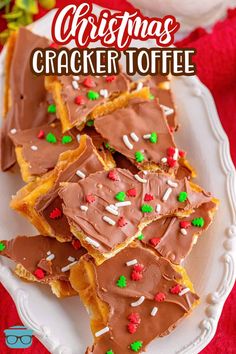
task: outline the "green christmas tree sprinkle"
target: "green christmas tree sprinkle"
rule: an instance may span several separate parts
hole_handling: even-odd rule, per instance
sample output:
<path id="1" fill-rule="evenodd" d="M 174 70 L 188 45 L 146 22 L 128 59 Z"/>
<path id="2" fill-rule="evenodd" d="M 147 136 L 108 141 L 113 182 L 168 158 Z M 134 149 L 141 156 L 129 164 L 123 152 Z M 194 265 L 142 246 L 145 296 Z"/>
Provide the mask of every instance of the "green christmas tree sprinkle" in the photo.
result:
<path id="1" fill-rule="evenodd" d="M 183 191 L 179 193 L 178 197 L 178 201 L 181 202 L 185 202 L 186 201 L 188 196 L 187 192 Z"/>
<path id="2" fill-rule="evenodd" d="M 63 136 L 62 139 L 62 144 L 67 144 L 71 142 L 72 142 L 72 137 L 68 135 L 69 136 Z"/>
<path id="3" fill-rule="evenodd" d="M 154 132 L 152 132 L 149 141 L 150 139 L 150 142 L 154 144 L 157 143 L 158 139 L 158 137 L 156 133 Z"/>
<path id="4" fill-rule="evenodd" d="M 122 191 L 120 192 L 118 192 L 115 196 L 116 199 L 121 202 L 125 201 L 126 197 L 126 193 Z"/>
<path id="5" fill-rule="evenodd" d="M 91 90 L 89 92 L 88 90 L 87 96 L 89 100 L 96 100 L 100 97 L 99 93 L 96 92 Z"/>
<path id="6" fill-rule="evenodd" d="M 140 352 L 139 351 L 142 347 L 143 346 L 142 341 L 136 341 L 132 343 L 131 343 L 130 347 L 132 351 L 136 352 Z"/>
<path id="7" fill-rule="evenodd" d="M 94 126 L 94 120 L 88 120 L 86 124 L 86 125 L 90 127 Z"/>
<path id="8" fill-rule="evenodd" d="M 107 143 L 109 142 L 105 143 L 105 147 L 112 153 L 116 152 L 115 151 L 115 149 L 111 147 L 109 143 Z"/>
<path id="9" fill-rule="evenodd" d="M 117 286 L 121 288 L 125 288 L 127 285 L 127 280 L 125 276 L 121 275 L 116 284 Z"/>
<path id="10" fill-rule="evenodd" d="M 108 354 L 116 354 L 112 351 L 114 350 L 109 350 L 105 353 Z"/>
<path id="11" fill-rule="evenodd" d="M 145 213 L 151 213 L 153 211 L 153 207 L 147 204 L 143 204 L 141 207 L 142 212 Z"/>
<path id="12" fill-rule="evenodd" d="M 149 98 L 150 100 L 154 100 L 155 98 L 155 96 L 150 93 Z"/>
<path id="13" fill-rule="evenodd" d="M 145 159 L 143 154 L 141 153 L 143 152 L 137 151 L 135 154 L 135 156 L 136 162 L 140 163 L 144 161 L 144 159 Z"/>
<path id="14" fill-rule="evenodd" d="M 53 144 L 57 142 L 57 140 L 56 136 L 52 133 L 48 133 L 46 137 L 46 141 L 50 143 L 54 143 Z"/>
<path id="15" fill-rule="evenodd" d="M 0 252 L 4 250 L 6 247 L 4 243 L 0 242 Z"/>
<path id="16" fill-rule="evenodd" d="M 52 104 L 48 106 L 48 113 L 52 113 L 50 114 L 56 113 L 56 105 L 54 104 Z"/>
<path id="17" fill-rule="evenodd" d="M 141 240 L 140 241 L 144 239 L 144 235 L 142 233 L 137 237 L 139 239 L 137 240 Z"/>
<path id="18" fill-rule="evenodd" d="M 201 217 L 197 218 L 194 218 L 191 223 L 192 223 L 193 226 L 198 227 L 203 227 L 204 225 L 204 219 Z"/>

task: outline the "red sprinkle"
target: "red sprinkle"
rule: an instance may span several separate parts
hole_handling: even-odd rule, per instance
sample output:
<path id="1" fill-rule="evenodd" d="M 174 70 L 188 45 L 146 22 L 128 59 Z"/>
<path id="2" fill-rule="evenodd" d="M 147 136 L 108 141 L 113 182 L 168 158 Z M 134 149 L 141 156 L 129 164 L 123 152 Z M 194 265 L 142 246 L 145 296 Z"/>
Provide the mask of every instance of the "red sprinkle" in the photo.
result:
<path id="1" fill-rule="evenodd" d="M 85 100 L 83 96 L 79 96 L 75 97 L 75 98 L 74 102 L 78 105 L 82 105 L 85 104 Z"/>
<path id="2" fill-rule="evenodd" d="M 167 154 L 169 157 L 173 157 L 173 156 L 175 152 L 175 148 L 173 147 L 169 147 L 167 150 Z"/>
<path id="3" fill-rule="evenodd" d="M 144 269 L 144 265 L 142 264 L 135 264 L 133 268 L 134 270 L 134 271 L 138 272 L 142 272 Z"/>
<path id="4" fill-rule="evenodd" d="M 118 174 L 117 175 L 116 171 L 112 170 L 110 172 L 109 170 L 108 177 L 108 178 L 112 180 L 113 181 L 119 181 L 120 180 Z"/>
<path id="5" fill-rule="evenodd" d="M 35 277 L 38 279 L 43 279 L 45 276 L 45 274 L 43 270 L 39 268 L 37 268 L 34 272 Z"/>
<path id="6" fill-rule="evenodd" d="M 127 225 L 127 223 L 126 219 L 122 216 L 118 219 L 118 223 L 117 221 L 119 227 L 123 227 Z"/>
<path id="7" fill-rule="evenodd" d="M 132 323 L 136 324 L 140 324 L 141 320 L 139 313 L 132 313 L 128 316 L 128 320 Z"/>
<path id="8" fill-rule="evenodd" d="M 50 48 L 54 48 L 57 49 L 59 47 L 58 44 L 57 44 L 54 42 L 52 42 L 49 46 Z"/>
<path id="9" fill-rule="evenodd" d="M 110 75 L 112 76 L 107 76 L 106 79 L 106 81 L 110 83 L 115 80 L 116 80 L 116 76 L 114 75 Z"/>
<path id="10" fill-rule="evenodd" d="M 74 239 L 72 242 L 72 246 L 75 247 L 73 248 L 77 250 L 81 248 L 81 244 L 79 240 Z"/>
<path id="11" fill-rule="evenodd" d="M 85 80 L 83 81 L 83 85 L 88 88 L 92 88 L 96 86 L 96 85 L 92 78 L 90 77 L 89 77 L 85 78 Z"/>
<path id="12" fill-rule="evenodd" d="M 155 237 L 157 238 L 153 238 L 149 240 L 149 243 L 155 247 L 158 245 L 161 239 L 162 238 Z"/>
<path id="13" fill-rule="evenodd" d="M 174 167 L 176 164 L 176 160 L 173 159 L 173 157 L 169 157 L 167 158 L 167 162 L 169 166 L 170 167 Z"/>
<path id="14" fill-rule="evenodd" d="M 154 199 L 153 195 L 146 193 L 144 197 L 144 201 L 150 201 Z"/>
<path id="15" fill-rule="evenodd" d="M 61 217 L 62 215 L 62 211 L 58 208 L 54 208 L 50 214 L 51 215 L 49 215 L 51 219 L 56 219 Z"/>
<path id="16" fill-rule="evenodd" d="M 136 197 L 137 193 L 136 189 L 134 187 L 133 189 L 129 189 L 126 193 L 127 196 L 130 197 Z"/>
<path id="17" fill-rule="evenodd" d="M 182 290 L 182 286 L 179 284 L 177 284 L 171 288 L 170 291 L 172 294 L 179 294 Z"/>
<path id="18" fill-rule="evenodd" d="M 130 334 L 133 334 L 137 331 L 138 325 L 134 323 L 129 323 L 127 327 Z"/>
<path id="19" fill-rule="evenodd" d="M 159 302 L 163 302 L 166 298 L 166 294 L 161 292 L 160 292 L 156 294 L 155 297 L 155 301 Z"/>
<path id="20" fill-rule="evenodd" d="M 185 229 L 190 227 L 191 225 L 192 224 L 188 221 L 180 221 L 179 226 L 180 224 L 180 228 L 184 228 Z"/>
<path id="21" fill-rule="evenodd" d="M 42 130 L 40 130 L 37 137 L 39 138 L 37 139 L 43 139 L 45 135 L 44 131 Z"/>
<path id="22" fill-rule="evenodd" d="M 179 156 L 182 157 L 182 158 L 186 156 L 186 152 L 182 150 L 179 151 Z"/>
<path id="23" fill-rule="evenodd" d="M 89 204 L 95 202 L 96 199 L 94 195 L 90 194 L 86 196 L 86 200 Z"/>
<path id="24" fill-rule="evenodd" d="M 133 281 L 137 281 L 141 280 L 143 276 L 141 272 L 133 271 L 131 274 L 131 278 Z"/>

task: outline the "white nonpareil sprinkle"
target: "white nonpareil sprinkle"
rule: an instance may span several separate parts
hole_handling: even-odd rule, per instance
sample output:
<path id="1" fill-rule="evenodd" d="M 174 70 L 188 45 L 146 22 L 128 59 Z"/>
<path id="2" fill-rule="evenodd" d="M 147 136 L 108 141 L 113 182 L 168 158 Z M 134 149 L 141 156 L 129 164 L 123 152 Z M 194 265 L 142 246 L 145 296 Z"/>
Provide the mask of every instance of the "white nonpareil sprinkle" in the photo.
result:
<path id="1" fill-rule="evenodd" d="M 158 308 L 157 307 L 153 307 L 153 308 L 151 312 L 151 316 L 154 316 L 152 317 L 156 316 L 157 312 L 158 312 Z"/>
<path id="2" fill-rule="evenodd" d="M 131 306 L 134 307 L 140 306 L 144 301 L 145 300 L 145 296 L 141 296 L 136 302 L 131 303 Z"/>
<path id="3" fill-rule="evenodd" d="M 77 81 L 73 80 L 72 83 L 72 85 L 74 89 L 78 89 L 79 87 L 79 85 Z"/>
<path id="4" fill-rule="evenodd" d="M 131 266 L 137 264 L 138 263 L 136 259 L 133 259 L 133 260 L 126 262 L 127 267 L 128 266 Z"/>
<path id="5" fill-rule="evenodd" d="M 87 237 L 86 236 L 85 241 L 96 248 L 99 248 L 100 246 L 100 244 L 96 241 L 90 238 L 91 237 Z"/>
<path id="6" fill-rule="evenodd" d="M 71 256 L 69 256 L 68 259 L 69 262 L 74 262 L 75 260 L 75 258 Z"/>
<path id="7" fill-rule="evenodd" d="M 136 175 L 135 173 L 134 178 L 141 183 L 147 183 L 147 180 L 142 178 L 137 174 Z"/>
<path id="8" fill-rule="evenodd" d="M 186 236 L 187 234 L 187 230 L 185 228 L 181 228 L 180 231 L 182 235 Z"/>
<path id="9" fill-rule="evenodd" d="M 131 150 L 133 149 L 133 145 L 131 144 L 127 135 L 123 135 L 123 141 L 127 148 Z"/>
<path id="10" fill-rule="evenodd" d="M 142 136 L 144 137 L 143 138 L 146 140 L 150 139 L 151 135 L 152 134 L 146 134 Z"/>
<path id="11" fill-rule="evenodd" d="M 178 187 L 178 183 L 171 180 L 167 180 L 167 182 L 166 182 L 169 186 L 174 188 Z"/>
<path id="12" fill-rule="evenodd" d="M 168 116 L 174 113 L 174 109 L 164 105 L 161 105 L 161 106 L 164 110 L 165 115 Z"/>
<path id="13" fill-rule="evenodd" d="M 167 162 L 167 158 L 165 157 L 164 156 L 161 160 L 161 162 L 166 163 Z"/>
<path id="14" fill-rule="evenodd" d="M 136 132 L 131 132 L 130 135 L 133 141 L 134 140 L 136 142 L 140 141 L 139 140 L 138 136 L 134 133 Z"/>
<path id="15" fill-rule="evenodd" d="M 83 179 L 87 176 L 80 170 L 77 170 L 76 173 L 76 175 L 82 179 Z"/>
<path id="16" fill-rule="evenodd" d="M 112 214 L 117 216 L 119 214 L 117 210 L 110 205 L 109 205 L 105 207 L 106 210 Z"/>
<path id="17" fill-rule="evenodd" d="M 123 202 L 119 202 L 115 203 L 115 206 L 119 208 L 119 207 L 130 206 L 131 205 L 131 201 L 125 201 Z"/>
<path id="18" fill-rule="evenodd" d="M 145 175 L 149 174 L 148 173 L 148 171 L 144 170 L 143 173 Z"/>
<path id="19" fill-rule="evenodd" d="M 50 254 L 49 256 L 48 254 L 48 258 L 47 256 L 46 261 L 52 261 L 55 257 L 55 255 L 54 254 Z"/>
<path id="20" fill-rule="evenodd" d="M 98 337 L 110 331 L 109 327 L 106 327 L 101 330 L 95 333 L 95 337 Z"/>
<path id="21" fill-rule="evenodd" d="M 81 204 L 80 209 L 83 211 L 87 211 L 88 210 L 88 206 L 82 205 Z"/>
<path id="22" fill-rule="evenodd" d="M 71 268 L 72 267 L 79 262 L 77 261 L 74 262 L 69 264 L 62 268 L 61 267 L 61 272 L 66 272 L 70 270 Z"/>
<path id="23" fill-rule="evenodd" d="M 136 91 L 138 91 L 142 89 L 143 87 L 143 83 L 142 82 L 138 82 L 136 89 Z"/>
<path id="24" fill-rule="evenodd" d="M 16 135 L 17 130 L 14 128 L 10 130 L 10 133 L 14 135 L 15 133 Z"/>
<path id="25" fill-rule="evenodd" d="M 176 147 L 175 149 L 175 152 L 173 156 L 173 160 L 177 161 L 179 156 L 179 151 Z"/>
<path id="26" fill-rule="evenodd" d="M 165 192 L 162 198 L 162 199 L 164 202 L 167 201 L 169 197 L 172 192 L 172 188 L 169 187 Z"/>
<path id="27" fill-rule="evenodd" d="M 161 209 L 161 205 L 159 204 L 157 204 L 156 207 L 156 212 L 159 213 L 160 213 Z"/>
<path id="28" fill-rule="evenodd" d="M 31 150 L 36 151 L 38 150 L 38 147 L 34 145 L 32 145 L 31 148 Z"/>
<path id="29" fill-rule="evenodd" d="M 105 98 L 108 98 L 109 94 L 107 89 L 101 89 L 100 91 L 100 95 Z"/>
<path id="30" fill-rule="evenodd" d="M 113 226 L 117 223 L 112 219 L 109 217 L 105 215 L 104 214 L 103 219 L 104 221 Z"/>
<path id="31" fill-rule="evenodd" d="M 49 251 L 48 250 L 47 255 L 50 255 L 51 253 L 51 251 Z"/>
<path id="32" fill-rule="evenodd" d="M 80 80 L 80 77 L 78 76 L 73 76 L 73 80 L 78 81 Z"/>
<path id="33" fill-rule="evenodd" d="M 76 136 L 77 142 L 80 142 L 81 136 L 82 135 L 78 134 Z"/>
<path id="34" fill-rule="evenodd" d="M 184 289 L 177 295 L 182 296 L 189 292 L 190 290 L 188 287 Z"/>

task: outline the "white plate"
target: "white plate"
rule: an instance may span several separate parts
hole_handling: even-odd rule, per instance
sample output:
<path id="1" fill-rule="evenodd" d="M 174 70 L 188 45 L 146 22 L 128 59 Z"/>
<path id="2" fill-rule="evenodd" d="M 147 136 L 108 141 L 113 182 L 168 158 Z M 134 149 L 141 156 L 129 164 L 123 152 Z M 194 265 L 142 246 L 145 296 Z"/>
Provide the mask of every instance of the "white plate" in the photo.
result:
<path id="1" fill-rule="evenodd" d="M 212 97 L 209 92 L 196 77 L 181 77 L 173 80 L 173 89 L 179 109 L 179 118 L 181 125 L 181 129 L 176 138 L 182 148 L 187 150 L 189 159 L 196 168 L 199 174 L 198 182 L 222 201 L 214 223 L 210 228 L 200 239 L 186 262 L 186 267 L 198 293 L 201 297 L 201 304 L 195 311 L 178 326 L 176 330 L 167 337 L 154 341 L 149 347 L 147 353 L 151 354 L 198 353 L 207 345 L 214 335 L 223 305 L 235 281 L 235 269 L 236 207 L 236 181 L 235 170 L 230 157 L 228 140 L 221 126 Z M 20 317 L 26 326 L 33 329 L 36 336 L 48 349 L 51 353 L 64 354 L 83 354 L 87 345 L 92 344 L 92 337 L 89 330 L 89 318 L 78 297 L 62 300 L 57 300 L 46 286 L 33 284 L 28 284 L 21 281 L 12 274 L 13 264 L 8 260 L 0 259 L 0 279 L 15 301 Z M 7 239 L 18 234 L 29 234 L 36 232 L 25 220 L 8 207 L 10 197 L 23 185 L 18 174 L 9 172 L 0 174 L 0 234 L 2 239 Z M 49 35 L 53 11 L 33 25 L 33 30 L 42 35 Z M 0 58 L 0 68 L 2 68 L 4 57 L 4 52 Z M 135 40 L 131 45 L 140 46 Z M 98 7 L 94 7 L 96 12 L 100 11 Z"/>

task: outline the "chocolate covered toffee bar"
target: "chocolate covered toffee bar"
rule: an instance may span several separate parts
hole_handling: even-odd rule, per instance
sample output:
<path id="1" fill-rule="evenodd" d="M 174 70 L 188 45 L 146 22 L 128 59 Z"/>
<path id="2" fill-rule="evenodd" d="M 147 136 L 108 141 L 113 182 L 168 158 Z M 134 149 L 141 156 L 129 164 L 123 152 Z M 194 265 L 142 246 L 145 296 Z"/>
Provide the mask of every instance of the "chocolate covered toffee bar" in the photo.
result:
<path id="1" fill-rule="evenodd" d="M 136 352 L 140 353 L 145 351 L 147 345 L 154 339 L 168 334 L 176 327 L 180 320 L 190 313 L 198 303 L 198 298 L 184 269 L 180 267 L 173 267 L 169 261 L 156 255 L 151 251 L 135 245 L 122 250 L 119 254 L 97 267 L 88 255 L 83 256 L 77 265 L 71 269 L 70 280 L 72 286 L 79 294 L 83 302 L 89 311 L 91 318 L 91 327 L 94 337 L 94 345 L 86 351 L 86 354 L 126 354 Z"/>
<path id="2" fill-rule="evenodd" d="M 68 220 L 74 235 L 79 238 L 82 244 L 95 259 L 98 265 L 106 259 L 112 257 L 131 242 L 138 237 L 143 228 L 153 221 L 165 216 L 178 216 L 183 217 L 193 212 L 193 210 L 202 204 L 211 201 L 212 197 L 198 186 L 189 182 L 186 178 L 182 180 L 176 180 L 165 174 L 148 173 L 140 172 L 134 175 L 129 171 L 122 169 L 115 169 L 108 172 L 104 171 L 95 173 L 82 180 L 77 183 L 69 183 L 64 186 L 59 193 L 60 196 L 63 200 L 63 211 Z"/>
<path id="3" fill-rule="evenodd" d="M 12 260 L 16 263 L 15 273 L 20 277 L 28 281 L 41 283 L 50 285 L 53 293 L 58 297 L 62 297 L 75 295 L 78 293 L 70 287 L 69 279 L 70 269 L 77 263 L 81 256 L 85 254 L 86 250 L 82 248 L 78 240 L 74 240 L 68 243 L 60 243 L 54 238 L 38 235 L 36 236 L 16 236 L 16 238 L 9 240 L 4 240 L 0 242 L 0 255 L 8 258 Z"/>

